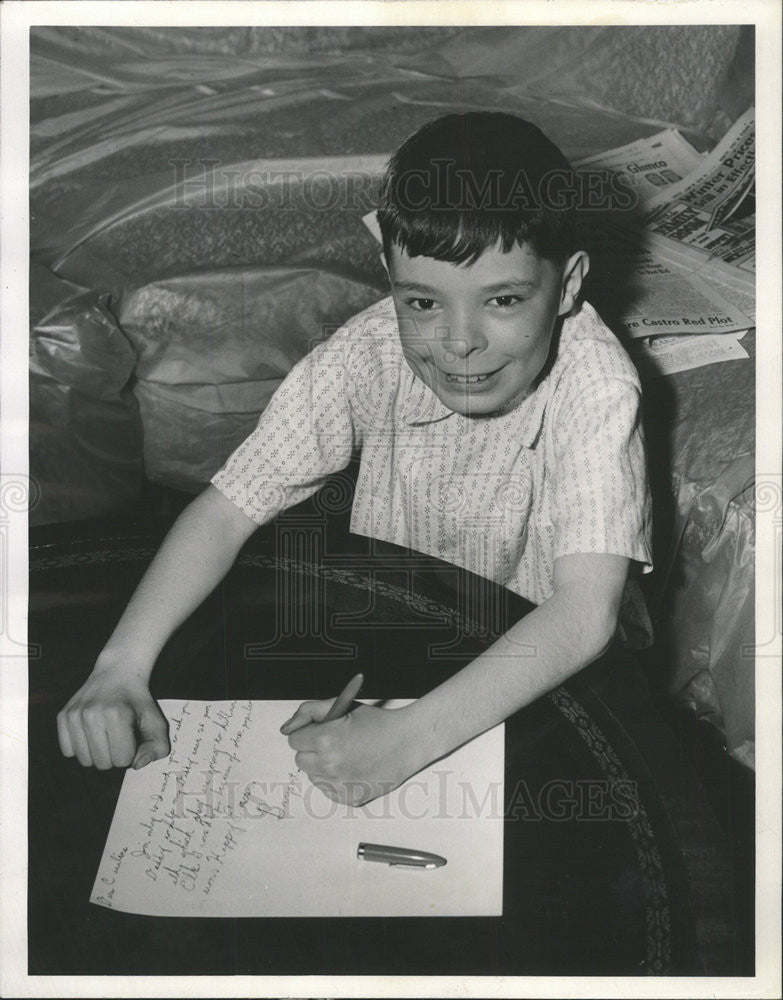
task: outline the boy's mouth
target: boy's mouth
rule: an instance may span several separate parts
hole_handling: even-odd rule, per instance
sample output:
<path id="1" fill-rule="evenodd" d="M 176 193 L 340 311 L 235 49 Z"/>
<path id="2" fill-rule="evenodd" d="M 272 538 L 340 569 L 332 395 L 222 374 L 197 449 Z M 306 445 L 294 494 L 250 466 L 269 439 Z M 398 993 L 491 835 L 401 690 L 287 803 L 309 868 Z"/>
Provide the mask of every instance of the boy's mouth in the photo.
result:
<path id="1" fill-rule="evenodd" d="M 479 384 L 488 380 L 497 373 L 501 369 L 491 372 L 482 374 L 464 375 L 456 374 L 445 372 L 443 373 L 447 382 L 455 384 L 466 385 Z"/>

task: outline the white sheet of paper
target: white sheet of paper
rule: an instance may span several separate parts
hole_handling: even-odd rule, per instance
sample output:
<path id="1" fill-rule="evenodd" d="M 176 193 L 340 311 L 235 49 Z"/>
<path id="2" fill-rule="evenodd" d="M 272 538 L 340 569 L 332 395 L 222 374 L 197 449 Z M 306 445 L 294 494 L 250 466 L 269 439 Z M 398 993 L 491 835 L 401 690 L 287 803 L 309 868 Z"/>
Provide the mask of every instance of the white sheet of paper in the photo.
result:
<path id="1" fill-rule="evenodd" d="M 688 336 L 658 337 L 648 341 L 636 342 L 631 355 L 644 378 L 652 378 L 671 374 L 725 361 L 750 358 L 747 352 L 739 342 L 747 331 L 741 331 L 736 334 L 723 334 Z"/>
<path id="2" fill-rule="evenodd" d="M 170 722 L 171 756 L 126 773 L 90 901 L 117 910 L 163 916 L 490 916 L 502 914 L 504 726 L 497 726 L 415 776 L 398 789 L 359 808 L 333 803 L 296 768 L 292 751 L 278 729 L 300 704 L 286 701 L 213 702 L 168 700 L 159 703 Z M 431 852 L 447 858 L 446 866 L 429 870 L 395 867 L 357 859 L 359 842 L 379 843 Z"/>

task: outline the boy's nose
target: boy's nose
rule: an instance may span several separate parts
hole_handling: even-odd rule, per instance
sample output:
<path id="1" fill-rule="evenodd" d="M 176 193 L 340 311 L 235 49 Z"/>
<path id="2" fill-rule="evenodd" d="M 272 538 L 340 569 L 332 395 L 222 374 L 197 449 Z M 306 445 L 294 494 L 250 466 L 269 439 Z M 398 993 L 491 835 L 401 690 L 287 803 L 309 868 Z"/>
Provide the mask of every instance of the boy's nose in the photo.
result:
<path id="1" fill-rule="evenodd" d="M 487 345 L 487 340 L 479 324 L 466 318 L 451 323 L 445 330 L 444 347 L 457 358 L 464 358 L 476 351 L 484 349 Z"/>

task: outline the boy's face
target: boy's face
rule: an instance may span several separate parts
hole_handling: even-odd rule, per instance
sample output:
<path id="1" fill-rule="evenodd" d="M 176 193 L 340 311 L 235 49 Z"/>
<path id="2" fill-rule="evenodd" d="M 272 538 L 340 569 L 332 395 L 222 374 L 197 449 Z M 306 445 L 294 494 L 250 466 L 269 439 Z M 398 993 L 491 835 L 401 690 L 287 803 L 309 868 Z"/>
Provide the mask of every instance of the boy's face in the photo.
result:
<path id="1" fill-rule="evenodd" d="M 509 253 L 490 247 L 471 265 L 449 263 L 422 256 L 410 257 L 395 244 L 390 254 L 389 269 L 403 352 L 412 370 L 449 409 L 467 416 L 487 416 L 510 411 L 526 397 L 546 361 L 557 319 L 571 311 L 588 266 L 587 255 L 578 252 L 562 266 L 540 257 L 529 246 L 515 246 Z"/>

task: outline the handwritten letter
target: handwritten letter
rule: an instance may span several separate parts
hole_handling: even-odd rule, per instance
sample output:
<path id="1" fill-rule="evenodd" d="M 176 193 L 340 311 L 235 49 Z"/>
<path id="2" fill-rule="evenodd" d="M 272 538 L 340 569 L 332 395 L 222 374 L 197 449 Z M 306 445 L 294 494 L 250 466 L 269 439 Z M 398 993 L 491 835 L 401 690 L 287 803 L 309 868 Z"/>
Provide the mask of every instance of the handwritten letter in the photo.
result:
<path id="1" fill-rule="evenodd" d="M 495 728 L 414 777 L 400 788 L 360 808 L 333 803 L 295 767 L 293 751 L 278 730 L 299 702 L 221 702 L 165 701 L 160 704 L 170 723 L 171 755 L 138 771 L 127 771 L 90 901 L 122 911 L 170 916 L 390 916 L 499 915 L 502 911 L 503 726 Z M 447 866 L 434 870 L 401 869 L 357 859 L 356 852 L 360 841 L 389 844 L 437 853 L 447 858 Z"/>

